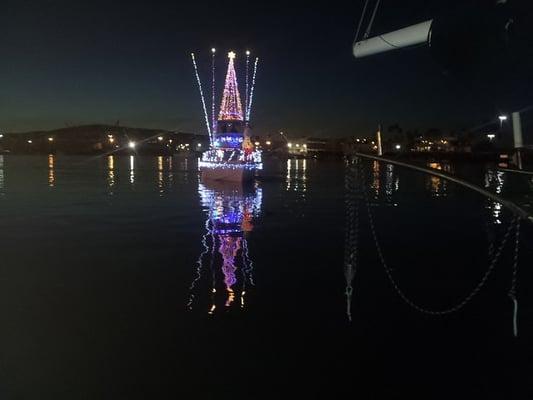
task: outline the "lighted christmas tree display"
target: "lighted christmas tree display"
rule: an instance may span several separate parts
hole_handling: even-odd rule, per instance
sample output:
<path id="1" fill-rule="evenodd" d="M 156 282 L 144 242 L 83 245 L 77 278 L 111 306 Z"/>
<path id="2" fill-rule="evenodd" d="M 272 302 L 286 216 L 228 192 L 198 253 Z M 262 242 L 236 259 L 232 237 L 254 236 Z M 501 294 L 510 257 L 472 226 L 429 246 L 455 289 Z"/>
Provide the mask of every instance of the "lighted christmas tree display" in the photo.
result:
<path id="1" fill-rule="evenodd" d="M 244 118 L 237 80 L 234 64 L 235 53 L 233 52 L 228 53 L 229 61 L 225 82 L 222 101 L 218 119 L 222 121 L 242 121 Z"/>

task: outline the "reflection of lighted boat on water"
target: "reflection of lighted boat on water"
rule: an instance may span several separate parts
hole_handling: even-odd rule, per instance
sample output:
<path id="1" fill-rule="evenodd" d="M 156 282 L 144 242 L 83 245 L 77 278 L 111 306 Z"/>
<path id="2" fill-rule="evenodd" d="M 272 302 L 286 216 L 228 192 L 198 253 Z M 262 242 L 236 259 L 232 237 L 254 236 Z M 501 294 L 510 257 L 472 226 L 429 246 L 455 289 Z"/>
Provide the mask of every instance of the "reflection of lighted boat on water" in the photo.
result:
<path id="1" fill-rule="evenodd" d="M 197 262 L 197 274 L 191 285 L 191 293 L 188 305 L 189 309 L 205 306 L 209 313 L 213 314 L 218 307 L 231 308 L 236 298 L 240 307 L 244 309 L 247 286 L 253 286 L 253 264 L 249 256 L 247 237 L 253 228 L 253 219 L 259 215 L 262 199 L 262 192 L 260 187 L 244 188 L 240 185 L 216 182 L 211 182 L 207 184 L 199 184 L 199 191 L 201 202 L 207 213 L 207 219 L 205 225 L 206 231 L 202 239 L 204 249 Z M 210 295 L 207 301 L 197 294 L 203 290 L 209 291 Z"/>
<path id="2" fill-rule="evenodd" d="M 253 97 L 253 91 L 258 58 L 255 62 L 253 78 L 249 85 L 249 52 L 247 52 L 246 65 L 246 76 L 245 105 L 243 110 L 234 64 L 235 52 L 228 53 L 229 61 L 221 103 L 217 121 L 215 118 L 215 52 L 213 48 L 212 71 L 212 91 L 211 124 L 207 111 L 201 83 L 193 53 L 192 57 L 201 96 L 207 128 L 210 139 L 210 149 L 205 151 L 199 161 L 199 166 L 203 179 L 239 182 L 248 181 L 254 177 L 256 170 L 262 169 L 262 163 L 261 152 L 255 148 L 250 138 L 250 126 L 249 121 Z"/>

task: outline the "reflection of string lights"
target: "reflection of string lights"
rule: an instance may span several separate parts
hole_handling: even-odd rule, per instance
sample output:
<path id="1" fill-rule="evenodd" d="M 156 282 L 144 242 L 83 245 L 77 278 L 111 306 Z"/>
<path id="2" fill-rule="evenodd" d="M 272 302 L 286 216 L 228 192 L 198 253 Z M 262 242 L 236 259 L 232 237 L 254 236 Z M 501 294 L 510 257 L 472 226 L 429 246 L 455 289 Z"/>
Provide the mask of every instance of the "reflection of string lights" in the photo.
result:
<path id="1" fill-rule="evenodd" d="M 209 247 L 207 244 L 207 238 L 210 233 L 209 220 L 207 220 L 205 224 L 206 232 L 202 237 L 202 245 L 204 249 L 200 255 L 196 262 L 197 267 L 196 270 L 196 277 L 192 282 L 189 288 L 190 295 L 189 300 L 187 304 L 187 308 L 191 310 L 194 299 L 194 290 L 197 283 L 201 278 L 201 271 L 203 268 L 203 259 L 209 251 Z"/>
<path id="2" fill-rule="evenodd" d="M 249 256 L 247 240 L 244 233 L 251 231 L 253 227 L 251 222 L 253 218 L 259 216 L 262 200 L 262 188 L 256 187 L 254 191 L 242 193 L 242 188 L 235 186 L 227 186 L 216 189 L 200 184 L 199 189 L 201 204 L 208 216 L 205 227 L 206 232 L 202 239 L 204 249 L 196 265 L 196 274 L 191 287 L 191 293 L 187 307 L 192 308 L 194 297 L 193 293 L 201 276 L 202 271 L 205 266 L 206 257 L 209 253 L 212 279 L 210 294 L 211 300 L 207 314 L 214 314 L 217 307 L 215 295 L 216 291 L 216 285 L 215 260 L 222 259 L 221 271 L 223 276 L 226 295 L 224 303 L 226 307 L 231 307 L 237 295 L 240 300 L 237 304 L 243 309 L 245 305 L 246 283 L 254 284 L 252 276 L 253 264 Z M 215 253 L 215 245 L 220 255 L 217 259 Z M 242 266 L 237 265 L 242 259 Z M 240 267 L 241 274 L 236 273 Z"/>

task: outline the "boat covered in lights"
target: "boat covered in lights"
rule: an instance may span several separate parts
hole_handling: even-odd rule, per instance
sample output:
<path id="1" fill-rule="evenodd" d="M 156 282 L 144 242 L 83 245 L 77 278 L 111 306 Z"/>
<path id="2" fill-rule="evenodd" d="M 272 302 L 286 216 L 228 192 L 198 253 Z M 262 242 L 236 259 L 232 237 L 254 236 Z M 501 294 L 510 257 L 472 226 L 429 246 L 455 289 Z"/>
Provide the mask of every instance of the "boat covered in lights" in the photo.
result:
<path id="1" fill-rule="evenodd" d="M 254 178 L 257 170 L 261 170 L 263 166 L 261 152 L 255 148 L 251 140 L 249 119 L 253 95 L 253 85 L 257 68 L 257 58 L 255 64 L 252 85 L 248 85 L 248 78 L 249 52 L 247 52 L 246 69 L 246 87 L 245 106 L 243 110 L 234 63 L 235 53 L 231 51 L 228 55 L 229 59 L 224 88 L 218 116 L 215 121 L 215 110 L 212 106 L 212 126 L 209 126 L 207 111 L 205 114 L 210 136 L 210 148 L 203 153 L 198 163 L 202 178 L 208 180 L 239 182 L 248 181 Z M 213 104 L 214 102 L 214 78 L 213 80 Z M 198 78 L 200 89 L 201 84 Z"/>

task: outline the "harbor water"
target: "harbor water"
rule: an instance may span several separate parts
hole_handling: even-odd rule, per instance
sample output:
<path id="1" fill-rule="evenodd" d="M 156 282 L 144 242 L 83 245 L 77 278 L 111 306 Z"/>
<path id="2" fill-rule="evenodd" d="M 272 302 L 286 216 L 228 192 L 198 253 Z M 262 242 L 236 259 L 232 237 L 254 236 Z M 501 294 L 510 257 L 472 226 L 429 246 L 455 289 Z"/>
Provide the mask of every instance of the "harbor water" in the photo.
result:
<path id="1" fill-rule="evenodd" d="M 532 398 L 533 334 L 532 225 L 522 220 L 515 287 L 518 301 L 518 337 L 513 335 L 513 303 L 508 295 L 512 283 L 516 238 L 513 216 L 501 205 L 448 181 L 393 166 L 364 161 L 360 171 L 367 193 L 357 199 L 357 241 L 346 240 L 356 214 L 350 213 L 344 161 L 283 160 L 275 174 L 242 187 L 200 181 L 195 158 L 180 157 L 116 156 L 94 157 L 0 155 L 0 395 L 1 399 L 278 398 L 403 398 L 418 395 L 428 398 Z M 459 175 L 532 211 L 533 181 L 527 176 L 517 176 L 482 165 L 469 167 L 439 162 L 426 165 Z M 496 264 L 478 291 L 459 310 L 443 316 L 424 314 L 398 296 L 398 288 L 419 307 L 441 311 L 462 302 L 479 284 L 509 231 Z M 356 252 L 352 274 L 347 278 L 344 255 Z M 395 283 L 389 278 L 375 248 L 377 240 Z M 376 237 L 370 234 L 369 213 L 373 219 Z"/>

